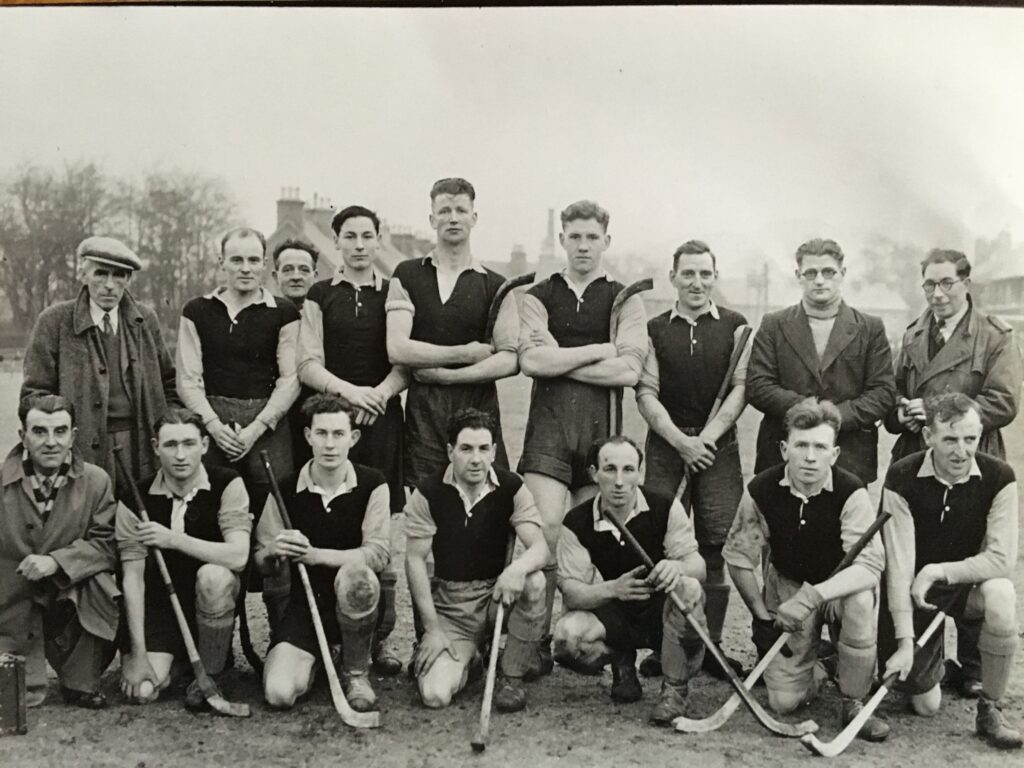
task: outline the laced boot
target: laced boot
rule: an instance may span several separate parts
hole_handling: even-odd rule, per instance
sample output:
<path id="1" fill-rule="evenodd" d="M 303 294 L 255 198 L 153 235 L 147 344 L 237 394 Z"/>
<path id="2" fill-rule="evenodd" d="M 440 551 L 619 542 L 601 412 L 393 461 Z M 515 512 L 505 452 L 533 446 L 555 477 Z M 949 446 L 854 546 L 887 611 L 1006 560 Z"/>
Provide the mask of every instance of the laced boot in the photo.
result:
<path id="1" fill-rule="evenodd" d="M 644 677 L 649 678 L 662 676 L 663 672 L 661 660 L 661 655 L 658 650 L 653 651 L 640 662 L 639 667 L 639 673 Z"/>
<path id="2" fill-rule="evenodd" d="M 618 703 L 630 703 L 638 701 L 642 698 L 642 688 L 637 676 L 636 663 L 636 650 L 619 653 L 612 661 L 613 682 L 610 692 L 611 698 Z"/>
<path id="3" fill-rule="evenodd" d="M 649 719 L 652 724 L 659 726 L 670 726 L 675 719 L 685 714 L 686 705 L 688 694 L 688 683 L 676 681 L 665 678 L 662 682 L 659 700 L 650 713 Z"/>
<path id="4" fill-rule="evenodd" d="M 976 723 L 976 732 L 978 736 L 986 740 L 990 746 L 1000 749 L 1008 750 L 1021 748 L 1023 743 L 1020 731 L 1010 726 L 995 701 L 994 701 L 981 694 L 978 699 Z"/>
<path id="5" fill-rule="evenodd" d="M 387 649 L 383 643 L 378 643 L 374 645 L 372 653 L 372 668 L 379 675 L 385 677 L 393 677 L 399 675 L 402 670 L 402 663 L 400 659 Z"/>
<path id="6" fill-rule="evenodd" d="M 510 713 L 520 711 L 525 708 L 527 701 L 526 693 L 522 684 L 522 679 L 509 677 L 501 673 L 496 682 L 496 688 L 493 700 L 495 708 L 501 713 Z"/>
<path id="7" fill-rule="evenodd" d="M 890 726 L 882 719 L 872 716 L 865 721 L 857 735 L 860 738 L 870 742 L 882 742 L 890 735 Z M 863 704 L 860 700 L 843 697 L 842 701 L 841 718 L 843 726 L 848 725 L 863 709 Z"/>
<path id="8" fill-rule="evenodd" d="M 345 672 L 342 678 L 343 690 L 350 706 L 357 712 L 366 712 L 376 710 L 377 697 L 366 671 Z"/>

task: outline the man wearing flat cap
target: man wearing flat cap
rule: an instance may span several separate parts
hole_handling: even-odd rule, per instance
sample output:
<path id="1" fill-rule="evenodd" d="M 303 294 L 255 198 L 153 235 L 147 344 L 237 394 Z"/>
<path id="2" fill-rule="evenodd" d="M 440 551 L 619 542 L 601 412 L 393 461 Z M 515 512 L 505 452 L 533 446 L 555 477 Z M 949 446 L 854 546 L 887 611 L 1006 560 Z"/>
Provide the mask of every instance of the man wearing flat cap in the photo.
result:
<path id="1" fill-rule="evenodd" d="M 117 496 L 127 495 L 131 479 L 120 477 L 114 466 L 113 448 L 121 446 L 136 478 L 153 474 L 156 469 L 151 443 L 153 425 L 170 403 L 179 404 L 175 386 L 175 370 L 153 309 L 136 301 L 128 290 L 133 273 L 142 266 L 137 254 L 114 238 L 93 236 L 83 240 L 76 253 L 84 285 L 75 299 L 54 304 L 41 313 L 32 332 L 25 358 L 21 398 L 35 394 L 57 394 L 71 401 L 76 412 L 78 432 L 76 447 L 86 461 L 102 466 L 113 479 Z"/>

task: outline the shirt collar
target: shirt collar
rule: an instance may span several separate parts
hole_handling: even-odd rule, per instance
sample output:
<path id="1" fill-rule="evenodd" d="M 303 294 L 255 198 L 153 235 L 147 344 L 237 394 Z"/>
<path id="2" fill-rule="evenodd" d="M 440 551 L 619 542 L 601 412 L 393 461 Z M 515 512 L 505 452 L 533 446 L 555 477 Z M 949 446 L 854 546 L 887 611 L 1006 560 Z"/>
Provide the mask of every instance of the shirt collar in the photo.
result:
<path id="1" fill-rule="evenodd" d="M 592 507 L 593 513 L 593 527 L 595 532 L 610 532 L 615 536 L 616 540 L 620 540 L 620 533 L 614 524 L 604 518 L 601 513 L 600 502 L 601 497 L 599 493 L 594 499 Z M 637 488 L 634 506 L 627 516 L 622 525 L 628 524 L 631 520 L 650 509 L 649 505 L 642 491 Z"/>
<path id="2" fill-rule="evenodd" d="M 607 272 L 603 269 L 598 270 L 584 286 L 579 286 L 569 279 L 567 267 L 556 273 L 573 293 L 581 300 L 584 292 L 594 283 L 600 280 L 608 280 Z"/>
<path id="3" fill-rule="evenodd" d="M 332 287 L 336 286 L 343 282 L 347 283 L 358 289 L 367 286 L 355 284 L 346 274 L 344 268 L 344 263 L 336 271 L 330 283 Z M 372 280 L 373 290 L 380 291 L 382 287 L 384 278 L 376 266 L 371 266 Z"/>
<path id="4" fill-rule="evenodd" d="M 982 475 L 980 468 L 975 458 L 972 458 L 972 464 L 969 473 L 964 477 L 951 484 L 939 477 L 935 471 L 933 457 L 933 449 L 927 449 L 925 457 L 917 474 L 918 478 L 933 477 L 937 481 L 945 486 L 950 487 L 968 482 L 973 477 L 981 477 Z"/>
<path id="5" fill-rule="evenodd" d="M 680 318 L 692 325 L 696 325 L 696 321 L 678 311 L 678 300 L 673 306 L 670 312 L 669 320 L 670 322 L 676 318 Z M 714 301 L 710 301 L 708 306 L 698 315 L 698 318 L 708 313 L 715 321 L 720 320 L 720 313 L 718 308 Z"/>
<path id="6" fill-rule="evenodd" d="M 336 498 L 352 491 L 357 487 L 358 480 L 352 461 L 346 461 L 345 470 L 345 478 L 342 484 L 332 495 L 313 481 L 311 474 L 312 459 L 305 463 L 299 473 L 296 486 L 296 493 L 307 491 L 319 495 L 325 508 Z"/>
<path id="7" fill-rule="evenodd" d="M 149 495 L 156 495 L 165 496 L 169 498 L 182 498 L 171 490 L 167 482 L 165 474 L 161 468 L 157 472 L 150 486 L 149 491 Z M 204 465 L 200 464 L 196 477 L 196 481 L 186 496 L 188 498 L 193 498 L 196 492 L 203 490 L 211 490 L 211 486 L 208 474 Z"/>
<path id="8" fill-rule="evenodd" d="M 822 486 L 816 491 L 808 496 L 806 496 L 796 489 L 789 476 L 789 471 L 787 466 L 782 478 L 779 482 L 779 486 L 788 488 L 791 494 L 805 502 L 824 491 L 833 492 L 834 487 L 833 482 L 833 470 L 828 473 Z"/>
<path id="9" fill-rule="evenodd" d="M 96 326 L 102 329 L 102 322 L 104 314 L 109 314 L 112 327 L 115 334 L 118 330 L 119 324 L 119 314 L 117 306 L 110 310 L 103 309 L 90 298 L 88 301 L 90 316 Z"/>
<path id="10" fill-rule="evenodd" d="M 463 503 L 467 515 L 471 516 L 471 509 L 484 498 L 498 488 L 499 481 L 493 465 L 489 469 L 483 493 L 476 500 L 472 499 L 455 480 L 453 466 L 450 462 L 443 474 L 442 483 L 453 486 L 457 491 Z"/>
<path id="11" fill-rule="evenodd" d="M 252 302 L 248 306 L 260 304 L 264 304 L 271 308 L 277 308 L 277 303 L 275 297 L 266 288 L 260 287 L 260 298 Z M 233 309 L 228 304 L 224 297 L 227 291 L 226 287 L 220 286 L 204 296 L 204 298 L 211 299 L 216 299 L 220 301 L 231 311 Z"/>
<path id="12" fill-rule="evenodd" d="M 943 332 L 944 337 L 948 338 L 953 332 L 970 309 L 971 306 L 969 301 L 965 301 L 963 307 L 954 315 L 942 321 L 939 329 Z M 929 322 L 934 322 L 939 323 L 938 319 L 932 312 Z"/>
<path id="13" fill-rule="evenodd" d="M 475 257 L 471 257 L 470 264 L 461 271 L 471 270 L 482 274 L 486 274 L 486 270 L 483 266 Z M 434 253 L 433 251 L 424 256 L 421 263 L 425 265 L 430 264 L 437 268 L 436 262 L 434 258 Z"/>

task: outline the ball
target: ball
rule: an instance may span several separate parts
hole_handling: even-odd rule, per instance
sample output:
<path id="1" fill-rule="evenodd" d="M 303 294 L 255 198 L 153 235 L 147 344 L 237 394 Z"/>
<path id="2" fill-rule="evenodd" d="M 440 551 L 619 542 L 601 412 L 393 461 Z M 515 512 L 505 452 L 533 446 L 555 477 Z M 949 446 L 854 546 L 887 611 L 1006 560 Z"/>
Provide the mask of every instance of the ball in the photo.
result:
<path id="1" fill-rule="evenodd" d="M 153 696 L 155 688 L 152 682 L 146 680 L 139 684 L 138 693 L 140 699 L 147 700 Z"/>

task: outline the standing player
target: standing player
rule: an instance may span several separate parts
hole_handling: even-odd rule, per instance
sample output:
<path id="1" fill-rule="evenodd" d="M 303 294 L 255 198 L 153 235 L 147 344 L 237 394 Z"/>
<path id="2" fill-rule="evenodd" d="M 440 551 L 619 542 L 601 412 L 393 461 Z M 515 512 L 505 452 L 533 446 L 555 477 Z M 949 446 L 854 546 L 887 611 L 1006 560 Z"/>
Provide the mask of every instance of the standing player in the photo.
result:
<path id="1" fill-rule="evenodd" d="M 963 393 L 946 393 L 925 401 L 926 421 L 922 431 L 928 450 L 907 456 L 889 466 L 882 504 L 893 516 L 883 532 L 887 556 L 886 580 L 889 609 L 895 628 L 896 646 L 881 649 L 889 657 L 885 673 L 898 671 L 910 695 L 913 710 L 929 717 L 938 711 L 941 701 L 940 681 L 943 673 L 943 634 L 938 632 L 914 657 L 914 638 L 931 622 L 936 604 L 944 605 L 959 584 L 969 587 L 945 613 L 981 620 L 979 647 L 982 686 L 977 705 L 976 732 L 999 749 L 1021 749 L 1021 733 L 1008 724 L 998 705 L 1006 690 L 1018 644 L 1013 573 L 1017 557 L 1018 523 L 1018 493 L 1013 469 L 1000 459 L 977 452 L 983 433 L 982 408 Z"/>
<path id="2" fill-rule="evenodd" d="M 544 613 L 544 584 L 541 570 L 549 555 L 531 494 L 517 475 L 493 467 L 495 452 L 495 426 L 490 414 L 467 408 L 452 418 L 447 443 L 450 466 L 423 481 L 412 495 L 406 509 L 406 569 L 410 591 L 425 629 L 413 663 L 422 702 L 433 709 L 447 706 L 468 681 L 469 669 L 486 637 L 488 622 L 493 623 L 496 600 L 511 608 L 508 620 L 508 638 L 501 661 L 501 675 L 493 702 L 500 712 L 514 712 L 526 707 L 526 695 L 521 683 L 535 664 Z M 506 551 L 513 534 L 525 545 L 525 552 L 506 566 Z M 432 583 L 428 575 L 426 557 L 433 552 L 437 576 Z"/>
<path id="3" fill-rule="evenodd" d="M 830 635 L 838 640 L 838 685 L 842 700 L 841 718 L 845 726 L 862 710 L 862 699 L 870 692 L 877 654 L 875 591 L 886 559 L 881 543 L 875 536 L 849 567 L 830 577 L 848 549 L 857 543 L 874 520 L 874 512 L 865 486 L 855 475 L 835 466 L 840 451 L 836 444 L 841 428 L 840 410 L 830 402 L 808 398 L 789 408 L 785 419 L 786 439 L 781 448 L 784 462 L 754 476 L 744 494 L 722 553 L 734 583 L 752 615 L 753 639 L 760 655 L 766 652 L 781 631 L 791 632 L 787 653 L 776 656 L 764 673 L 771 708 L 780 713 L 788 713 L 815 697 L 825 673 L 818 663 L 818 646 L 823 622 L 830 622 Z M 858 736 L 869 741 L 884 741 L 890 730 L 886 722 L 871 716 L 862 727 Z M 766 547 L 769 553 L 761 592 L 755 575 Z"/>
<path id="4" fill-rule="evenodd" d="M 488 314 L 493 299 L 504 280 L 500 275 L 478 264 L 472 253 L 469 236 L 476 223 L 475 190 L 469 182 L 458 177 L 436 181 L 431 190 L 431 225 L 438 235 L 435 249 L 423 259 L 402 261 L 396 268 L 387 289 L 387 352 L 392 363 L 412 368 L 414 379 L 407 394 L 404 482 L 412 487 L 447 466 L 446 439 L 448 422 L 461 408 L 473 407 L 489 413 L 495 421 L 496 463 L 500 468 L 508 465 L 500 427 L 500 417 L 495 380 L 517 374 L 518 315 L 515 297 L 508 294 L 500 308 L 492 338 L 486 338 Z"/>
<path id="5" fill-rule="evenodd" d="M 352 407 L 361 437 L 351 450 L 351 460 L 381 470 L 389 485 L 391 514 L 401 512 L 405 501 L 402 468 L 403 415 L 399 394 L 408 386 L 408 374 L 402 366 L 394 366 L 388 361 L 385 304 L 389 283 L 373 265 L 381 246 L 378 215 L 359 205 L 346 207 L 335 216 L 332 223 L 343 265 L 332 279 L 315 283 L 303 308 L 299 342 L 298 369 L 300 381 L 313 390 L 339 396 Z M 402 663 L 381 645 L 394 627 L 396 572 L 391 566 L 381 573 L 381 621 L 373 654 L 375 671 L 388 675 L 398 674 Z"/>
<path id="6" fill-rule="evenodd" d="M 720 644 L 730 592 L 721 551 L 741 497 L 743 485 L 735 423 L 745 407 L 745 383 L 749 344 L 732 375 L 731 388 L 713 421 L 705 426 L 739 335 L 747 320 L 742 315 L 717 305 L 710 297 L 718 276 L 715 256 L 704 242 L 691 239 L 675 251 L 670 279 L 678 294 L 676 306 L 648 322 L 650 347 L 636 392 L 639 411 L 649 425 L 645 486 L 663 495 L 674 496 L 684 473 L 689 471 L 694 527 L 707 570 L 705 611 L 711 639 Z M 724 673 L 709 653 L 704 660 L 704 670 L 715 676 L 724 677 Z M 657 673 L 657 667 L 645 660 L 640 671 Z M 729 660 L 739 673 L 743 672 L 739 661 Z"/>
<path id="7" fill-rule="evenodd" d="M 142 523 L 131 499 L 131 508 L 118 506 L 116 532 L 123 572 L 122 580 L 130 650 L 124 656 L 122 666 L 122 690 L 129 699 L 142 704 L 153 700 L 170 682 L 173 661 L 186 661 L 186 652 L 166 588 L 154 559 L 147 556 L 149 546 L 161 549 L 178 596 L 194 636 L 204 668 L 213 676 L 223 671 L 231 645 L 235 604 L 241 585 L 238 574 L 248 560 L 251 525 L 248 496 L 240 476 L 232 469 L 204 466 L 201 459 L 210 446 L 200 416 L 183 408 L 171 408 L 155 423 L 153 448 L 160 466 L 155 476 L 143 479 L 138 485 L 151 521 Z M 186 707 L 201 708 L 206 699 L 194 680 L 186 693 Z"/>
<path id="8" fill-rule="evenodd" d="M 556 655 L 561 663 L 584 672 L 600 670 L 610 659 L 613 671 L 612 699 L 621 702 L 639 701 L 643 692 L 636 675 L 636 650 L 642 648 L 660 649 L 664 674 L 659 701 L 651 712 L 651 723 L 664 726 L 685 713 L 689 679 L 701 668 L 705 646 L 668 593 L 675 591 L 694 618 L 704 625 L 702 588 L 705 569 L 690 522 L 679 501 L 638 486 L 643 456 L 638 446 L 627 437 L 615 436 L 594 443 L 588 464 L 599 492 L 592 502 L 581 503 L 567 514 L 558 544 L 558 577 L 568 610 L 555 626 Z M 626 545 L 616 527 L 602 517 L 602 513 L 613 516 L 631 531 L 656 565 L 649 573 L 636 552 Z"/>
<path id="9" fill-rule="evenodd" d="M 786 439 L 785 418 L 788 409 L 808 396 L 831 400 L 842 414 L 842 433 L 838 435 L 839 466 L 857 475 L 866 485 L 877 477 L 877 424 L 895 405 L 891 351 L 881 319 L 855 310 L 842 301 L 841 288 L 845 272 L 843 251 L 833 240 L 813 239 L 796 249 L 797 275 L 804 292 L 800 304 L 765 315 L 754 338 L 748 370 L 746 394 L 751 405 L 765 413 L 758 432 L 755 472 L 760 472 L 780 463 L 779 446 Z"/>
<path id="10" fill-rule="evenodd" d="M 609 401 L 624 386 L 636 386 L 647 350 L 646 319 L 641 299 L 634 295 L 621 307 L 615 339 L 610 338 L 612 304 L 624 285 L 609 278 L 602 267 L 602 256 L 610 244 L 608 212 L 592 201 L 579 201 L 562 210 L 560 242 L 567 254 L 567 268 L 532 287 L 523 298 L 520 338 L 520 368 L 534 380 L 522 457 L 518 466 L 539 507 L 551 556 L 546 569 L 546 628 L 550 628 L 556 581 L 555 551 L 565 509 L 593 496 L 596 491 L 588 471 L 588 453 L 592 443 L 609 435 Z M 541 646 L 543 674 L 551 670 L 550 635 Z"/>
<path id="11" fill-rule="evenodd" d="M 306 432 L 314 457 L 297 472 L 281 480 L 280 487 L 293 529 L 285 529 L 275 499 L 270 495 L 257 529 L 256 563 L 264 574 L 272 574 L 287 566 L 291 574 L 291 592 L 286 612 L 272 643 L 264 671 L 264 691 L 267 702 L 275 708 L 289 708 L 311 688 L 319 652 L 310 609 L 296 563 L 305 564 L 329 643 L 341 643 L 342 682 L 348 702 L 357 712 L 376 709 L 376 695 L 368 677 L 380 589 L 378 576 L 390 559 L 390 524 L 388 489 L 383 475 L 377 470 L 351 462 L 348 455 L 360 437 L 352 409 L 336 395 L 318 394 L 310 398 L 304 406 L 309 422 Z"/>

